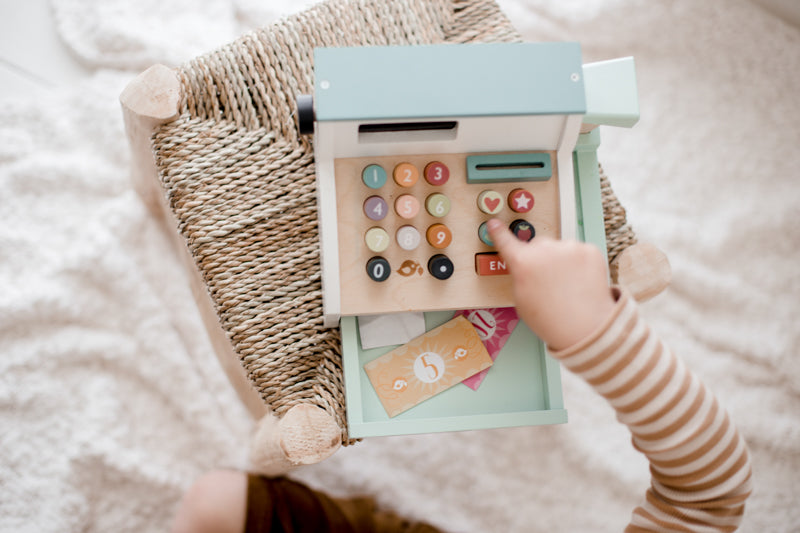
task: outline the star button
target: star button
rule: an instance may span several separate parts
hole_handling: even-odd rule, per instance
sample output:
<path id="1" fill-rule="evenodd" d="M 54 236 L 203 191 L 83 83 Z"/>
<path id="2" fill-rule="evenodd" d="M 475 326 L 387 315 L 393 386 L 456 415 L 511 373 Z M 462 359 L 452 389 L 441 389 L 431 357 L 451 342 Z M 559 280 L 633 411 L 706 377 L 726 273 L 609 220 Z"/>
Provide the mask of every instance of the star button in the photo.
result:
<path id="1" fill-rule="evenodd" d="M 522 189 L 514 189 L 509 195 L 508 202 L 513 211 L 520 213 L 526 213 L 532 209 L 534 202 L 534 198 L 532 194 L 526 190 Z"/>

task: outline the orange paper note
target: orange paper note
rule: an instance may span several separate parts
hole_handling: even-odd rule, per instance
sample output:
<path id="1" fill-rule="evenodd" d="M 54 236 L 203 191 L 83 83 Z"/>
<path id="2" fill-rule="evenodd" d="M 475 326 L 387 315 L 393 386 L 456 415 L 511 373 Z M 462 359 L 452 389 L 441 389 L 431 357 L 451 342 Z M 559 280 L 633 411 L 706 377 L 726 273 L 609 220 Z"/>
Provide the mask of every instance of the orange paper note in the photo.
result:
<path id="1" fill-rule="evenodd" d="M 491 366 L 493 362 L 480 338 L 471 323 L 461 315 L 450 321 L 366 364 L 364 368 L 387 414 L 392 417 L 447 389 L 469 377 Z"/>

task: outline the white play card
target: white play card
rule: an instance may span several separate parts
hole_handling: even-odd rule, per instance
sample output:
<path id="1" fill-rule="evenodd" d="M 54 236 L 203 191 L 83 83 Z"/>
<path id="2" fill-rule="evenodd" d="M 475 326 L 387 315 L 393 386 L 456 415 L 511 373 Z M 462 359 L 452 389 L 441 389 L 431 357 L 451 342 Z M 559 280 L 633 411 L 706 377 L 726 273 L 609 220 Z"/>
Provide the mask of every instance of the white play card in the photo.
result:
<path id="1" fill-rule="evenodd" d="M 423 312 L 410 312 L 406 313 L 396 313 L 379 315 L 359 316 L 358 323 L 362 350 L 386 346 L 405 344 L 411 340 L 422 335 L 426 332 L 424 316 Z"/>

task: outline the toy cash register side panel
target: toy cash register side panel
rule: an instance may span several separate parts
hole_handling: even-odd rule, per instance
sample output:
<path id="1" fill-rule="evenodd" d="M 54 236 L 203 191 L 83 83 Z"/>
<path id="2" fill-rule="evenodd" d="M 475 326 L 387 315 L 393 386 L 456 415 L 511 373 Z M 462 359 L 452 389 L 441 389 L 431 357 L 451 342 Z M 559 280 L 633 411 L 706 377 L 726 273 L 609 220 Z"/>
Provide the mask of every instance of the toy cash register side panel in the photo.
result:
<path id="1" fill-rule="evenodd" d="M 585 100 L 579 46 L 573 43 L 508 44 L 447 45 L 318 49 L 315 54 L 315 156 L 317 166 L 325 316 L 327 325 L 336 326 L 339 316 L 417 310 L 433 310 L 512 305 L 508 276 L 481 276 L 476 269 L 477 254 L 492 251 L 478 237 L 479 224 L 495 215 L 510 222 L 520 217 L 509 209 L 492 216 L 477 209 L 477 196 L 490 189 L 504 199 L 518 186 L 529 190 L 536 198 L 537 233 L 573 239 L 575 234 L 574 187 L 572 154 L 585 110 Z M 387 187 L 375 194 L 382 197 L 392 216 L 375 223 L 364 216 L 364 200 L 371 194 L 360 173 L 369 164 L 378 164 L 386 173 Z M 430 161 L 443 162 L 451 175 L 449 181 L 440 187 L 421 178 L 405 190 L 393 180 L 392 173 L 399 163 L 410 163 L 420 173 Z M 424 201 L 434 192 L 442 192 L 450 204 L 450 212 L 440 220 L 452 234 L 452 244 L 439 251 L 424 235 L 437 218 L 425 210 Z M 512 154 L 549 155 L 550 176 L 546 179 L 515 174 L 519 159 L 503 159 Z M 388 279 L 379 282 L 369 278 L 366 262 L 375 255 L 387 259 L 392 271 Z M 421 244 L 411 251 L 398 248 L 396 231 L 406 224 L 421 233 Z M 392 242 L 392 250 L 365 247 L 365 230 L 380 226 Z M 422 209 L 406 220 L 393 204 L 405 193 L 415 198 Z M 445 279 L 433 277 L 430 257 L 444 254 L 454 272 Z M 489 170 L 468 169 L 467 157 L 494 154 Z M 406 277 L 398 273 L 405 260 L 423 270 Z"/>

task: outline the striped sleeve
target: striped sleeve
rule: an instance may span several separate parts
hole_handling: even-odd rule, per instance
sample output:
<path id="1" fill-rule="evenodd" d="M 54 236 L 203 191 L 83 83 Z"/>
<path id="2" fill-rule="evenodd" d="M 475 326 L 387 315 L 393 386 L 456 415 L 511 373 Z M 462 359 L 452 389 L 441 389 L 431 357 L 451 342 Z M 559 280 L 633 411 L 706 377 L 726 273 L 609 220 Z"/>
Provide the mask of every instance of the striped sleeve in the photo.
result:
<path id="1" fill-rule="evenodd" d="M 751 491 L 751 467 L 747 447 L 727 413 L 710 391 L 648 327 L 639 316 L 635 301 L 617 288 L 612 288 L 617 303 L 614 312 L 600 329 L 578 344 L 565 350 L 550 353 L 572 371 L 584 379 L 615 408 L 618 420 L 630 428 L 634 447 L 645 455 L 650 463 L 651 483 L 644 500 L 634 511 L 626 531 L 701 532 L 735 531 L 743 515 L 746 499 Z"/>

